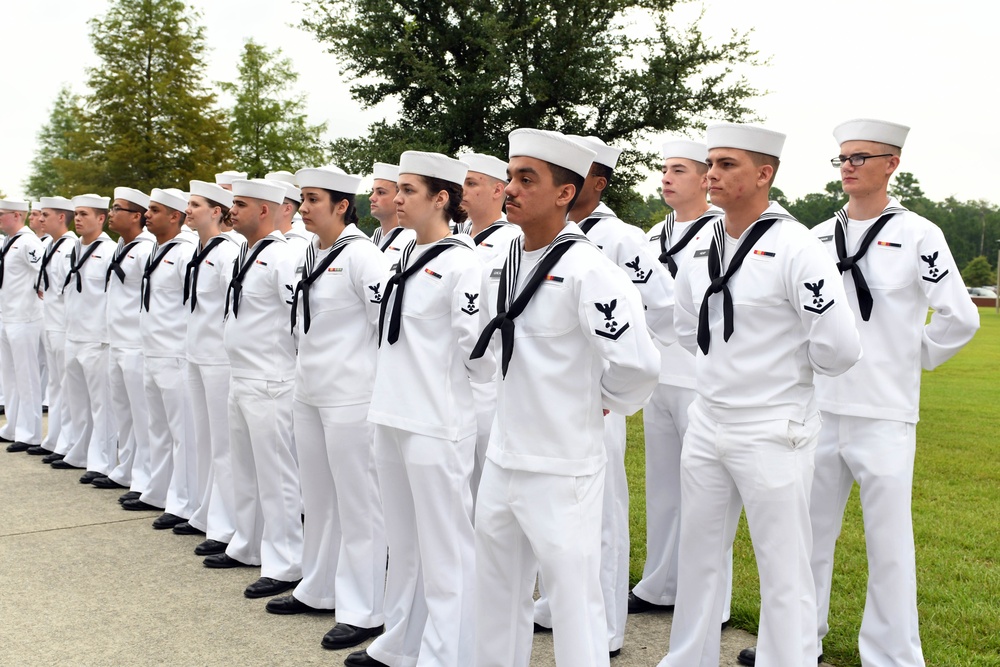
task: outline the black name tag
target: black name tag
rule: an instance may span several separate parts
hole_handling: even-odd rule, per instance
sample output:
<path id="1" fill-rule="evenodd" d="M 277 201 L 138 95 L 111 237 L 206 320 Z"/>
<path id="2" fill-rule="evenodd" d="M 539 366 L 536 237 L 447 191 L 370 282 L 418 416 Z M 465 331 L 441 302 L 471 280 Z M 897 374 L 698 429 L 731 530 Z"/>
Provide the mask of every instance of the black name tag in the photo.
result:
<path id="1" fill-rule="evenodd" d="M 697 258 L 706 257 L 709 255 L 709 249 L 704 249 L 700 250 L 696 250 L 693 255 L 693 258 Z"/>
<path id="2" fill-rule="evenodd" d="M 490 277 L 492 279 L 498 279 L 501 277 L 502 273 L 502 269 L 500 268 L 496 268 L 492 270 Z"/>

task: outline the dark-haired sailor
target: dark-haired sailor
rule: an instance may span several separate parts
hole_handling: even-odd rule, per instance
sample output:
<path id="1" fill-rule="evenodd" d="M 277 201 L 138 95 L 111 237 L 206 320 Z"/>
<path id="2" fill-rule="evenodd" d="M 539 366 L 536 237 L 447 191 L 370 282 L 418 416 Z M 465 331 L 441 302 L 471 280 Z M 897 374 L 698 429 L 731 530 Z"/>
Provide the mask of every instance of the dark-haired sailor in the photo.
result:
<path id="1" fill-rule="evenodd" d="M 372 235 L 372 240 L 389 259 L 391 265 L 397 264 L 402 251 L 415 237 L 414 231 L 399 224 L 394 200 L 398 192 L 397 183 L 399 166 L 385 163 L 374 163 L 372 176 L 373 180 L 372 192 L 369 198 L 371 214 L 380 223 Z"/>

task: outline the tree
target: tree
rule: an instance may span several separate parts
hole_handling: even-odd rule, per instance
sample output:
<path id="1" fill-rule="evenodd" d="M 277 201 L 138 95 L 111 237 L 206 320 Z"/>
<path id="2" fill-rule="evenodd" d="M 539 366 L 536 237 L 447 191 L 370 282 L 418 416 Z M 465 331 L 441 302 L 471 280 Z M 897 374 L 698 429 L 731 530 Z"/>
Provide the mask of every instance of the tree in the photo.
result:
<path id="1" fill-rule="evenodd" d="M 608 197 L 613 205 L 641 211 L 641 197 L 632 190 L 642 169 L 652 168 L 659 156 L 630 149 L 654 133 L 701 129 L 708 119 L 743 119 L 752 115 L 745 103 L 759 93 L 731 69 L 734 63 L 758 64 L 745 34 L 733 33 L 723 44 L 710 45 L 695 25 L 679 31 L 669 18 L 676 0 L 460 0 L 444 3 L 433 0 L 303 0 L 313 15 L 303 23 L 345 63 L 343 72 L 353 80 L 352 96 L 367 108 L 393 98 L 401 104 L 400 120 L 374 122 L 367 137 L 334 141 L 338 163 L 352 171 L 369 169 L 374 160 L 395 161 L 401 149 L 437 150 L 451 155 L 467 149 L 505 156 L 509 131 L 525 126 L 599 137 L 624 148 Z"/>
<path id="2" fill-rule="evenodd" d="M 971 287 L 976 286 L 990 285 L 994 283 L 996 274 L 985 256 L 980 256 L 971 260 L 962 271 L 962 277 L 966 285 Z"/>
<path id="3" fill-rule="evenodd" d="M 27 195 L 35 199 L 40 197 L 60 194 L 66 190 L 63 174 L 70 165 L 82 157 L 75 152 L 77 142 L 73 139 L 80 131 L 84 121 L 80 96 L 72 92 L 68 86 L 64 86 L 59 92 L 54 103 L 47 123 L 42 127 L 37 136 L 38 148 L 30 165 L 31 171 L 24 185 Z"/>
<path id="4" fill-rule="evenodd" d="M 904 206 L 909 206 L 913 203 L 926 198 L 916 178 L 911 172 L 900 172 L 895 175 L 895 180 L 889 189 L 889 193 L 900 201 Z"/>
<path id="5" fill-rule="evenodd" d="M 787 210 L 802 223 L 808 227 L 812 227 L 832 217 L 844 204 L 844 194 L 841 181 L 837 180 L 826 183 L 823 193 L 810 193 L 786 206 Z"/>
<path id="6" fill-rule="evenodd" d="M 209 179 L 229 161 L 228 134 L 223 113 L 215 107 L 216 97 L 203 84 L 206 47 L 204 29 L 198 22 L 199 15 L 180 0 L 112 0 L 105 16 L 90 20 L 92 45 L 102 64 L 89 70 L 85 123 L 78 142 L 83 156 L 74 169 L 63 170 L 65 180 L 83 190 L 108 193 L 117 185 L 127 185 L 147 191 L 154 187 L 186 187 L 190 179 Z"/>
<path id="7" fill-rule="evenodd" d="M 271 52 L 251 39 L 245 44 L 239 67 L 238 82 L 219 82 L 220 88 L 234 96 L 235 101 L 229 125 L 237 169 L 248 172 L 251 177 L 263 177 L 268 171 L 291 170 L 307 166 L 318 166 L 327 160 L 327 150 L 319 139 L 326 130 L 327 124 L 309 125 L 305 114 L 301 111 L 305 96 L 290 96 L 287 89 L 299 78 L 289 59 L 280 57 L 281 49 Z"/>

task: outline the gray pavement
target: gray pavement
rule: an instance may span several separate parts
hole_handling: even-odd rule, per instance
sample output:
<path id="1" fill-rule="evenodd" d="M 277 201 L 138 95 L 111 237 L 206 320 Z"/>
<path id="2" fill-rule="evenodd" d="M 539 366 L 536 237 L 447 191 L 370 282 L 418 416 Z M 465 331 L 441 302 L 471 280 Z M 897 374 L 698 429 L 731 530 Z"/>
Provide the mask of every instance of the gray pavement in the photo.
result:
<path id="1" fill-rule="evenodd" d="M 329 616 L 275 616 L 264 612 L 264 601 L 244 598 L 242 589 L 259 576 L 259 569 L 209 570 L 192 551 L 202 538 L 151 529 L 156 512 L 124 512 L 116 501 L 121 491 L 102 490 L 77 482 L 83 471 L 51 469 L 34 456 L 0 452 L 0 583 L 0 666 L 267 665 L 339 665 L 350 651 L 326 651 L 319 642 L 335 621 Z M 624 650 L 611 667 L 647 667 L 656 665 L 666 652 L 671 617 L 668 613 L 630 616 Z M 723 634 L 722 665 L 735 665 L 737 651 L 756 642 L 752 635 L 729 628 Z M 554 666 L 551 633 L 535 635 L 531 667 Z"/>

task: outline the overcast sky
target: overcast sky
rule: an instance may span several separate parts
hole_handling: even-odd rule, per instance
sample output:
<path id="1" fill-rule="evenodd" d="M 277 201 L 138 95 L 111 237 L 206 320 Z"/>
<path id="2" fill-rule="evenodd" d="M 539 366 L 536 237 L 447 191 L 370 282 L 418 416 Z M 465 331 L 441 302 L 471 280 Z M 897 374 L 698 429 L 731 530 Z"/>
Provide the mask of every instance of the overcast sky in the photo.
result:
<path id="1" fill-rule="evenodd" d="M 792 198 L 819 191 L 839 174 L 828 163 L 839 151 L 830 131 L 837 123 L 856 117 L 884 118 L 912 126 L 900 169 L 914 173 L 929 197 L 1000 201 L 996 188 L 1000 180 L 1000 162 L 982 162 L 998 144 L 996 28 L 1000 14 L 997 4 L 961 0 L 945 3 L 920 0 L 841 0 L 837 3 L 782 0 L 753 3 L 740 0 L 684 4 L 675 12 L 680 24 L 691 23 L 704 8 L 702 29 L 707 38 L 724 41 L 732 30 L 754 30 L 751 42 L 771 64 L 747 72 L 752 85 L 770 93 L 752 102 L 765 126 L 788 134 L 776 185 Z M 4 93 L 0 115 L 0 191 L 20 197 L 34 152 L 36 133 L 46 121 L 59 88 L 68 83 L 77 93 L 85 93 L 86 67 L 98 64 L 90 46 L 88 19 L 105 13 L 106 0 L 36 0 L 7 4 L 4 10 L 0 84 Z M 362 135 L 370 122 L 396 112 L 392 103 L 365 112 L 350 98 L 347 84 L 340 81 L 338 61 L 297 26 L 303 8 L 292 0 L 188 0 L 200 10 L 211 50 L 208 55 L 208 81 L 233 80 L 244 40 L 251 37 L 269 47 L 281 47 L 300 75 L 299 90 L 322 88 L 307 99 L 312 122 L 329 121 L 329 137 Z M 642 190 L 652 194 L 657 180 L 651 177 Z"/>

